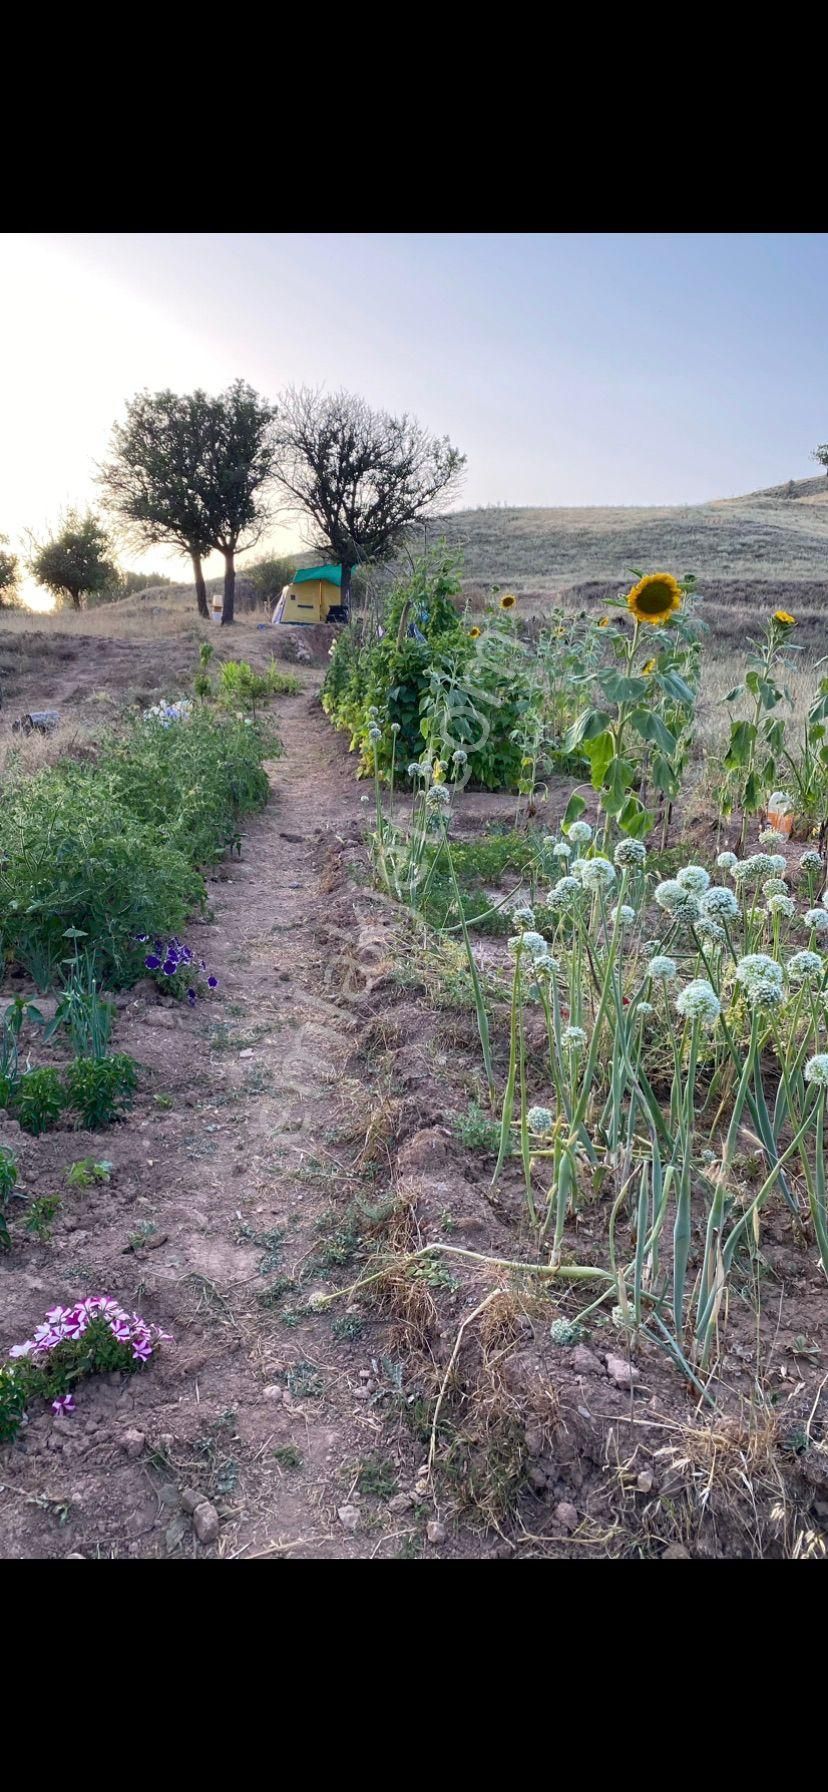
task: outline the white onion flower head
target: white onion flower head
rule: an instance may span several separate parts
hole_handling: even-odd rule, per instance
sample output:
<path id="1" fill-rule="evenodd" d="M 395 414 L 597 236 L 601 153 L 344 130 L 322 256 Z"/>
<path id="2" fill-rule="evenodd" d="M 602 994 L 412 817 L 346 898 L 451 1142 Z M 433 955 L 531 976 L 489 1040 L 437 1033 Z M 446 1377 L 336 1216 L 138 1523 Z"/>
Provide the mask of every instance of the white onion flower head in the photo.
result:
<path id="1" fill-rule="evenodd" d="M 729 919 L 739 917 L 739 905 L 736 897 L 732 890 L 723 886 L 712 886 L 705 891 L 701 901 L 701 907 L 705 916 L 718 917 Z"/>
<path id="2" fill-rule="evenodd" d="M 610 919 L 613 924 L 617 924 L 621 926 L 627 926 L 632 925 L 635 921 L 635 911 L 631 906 L 624 904 L 614 906 L 610 913 Z"/>
<path id="3" fill-rule="evenodd" d="M 610 861 L 604 857 L 599 855 L 584 861 L 581 873 L 581 879 L 585 888 L 591 890 L 603 889 L 607 890 L 613 886 L 616 880 L 616 874 L 615 869 Z"/>
<path id="4" fill-rule="evenodd" d="M 794 916 L 796 912 L 796 905 L 792 897 L 786 894 L 774 894 L 769 897 L 766 906 L 768 913 L 773 916 L 780 916 L 788 919 Z"/>
<path id="5" fill-rule="evenodd" d="M 561 1039 L 563 1045 L 573 1050 L 582 1048 L 586 1044 L 587 1038 L 586 1032 L 578 1026 L 567 1026 L 562 1030 Z"/>
<path id="6" fill-rule="evenodd" d="M 681 899 L 685 893 L 675 879 L 664 881 L 657 886 L 654 893 L 656 904 L 667 912 L 672 912 L 674 902 Z"/>
<path id="7" fill-rule="evenodd" d="M 425 768 L 418 762 L 411 761 L 407 767 L 407 776 L 413 780 L 425 775 Z"/>
<path id="8" fill-rule="evenodd" d="M 760 831 L 758 838 L 760 845 L 767 846 L 779 844 L 785 837 L 776 829 L 772 827 L 766 827 Z"/>
<path id="9" fill-rule="evenodd" d="M 547 1135 L 553 1130 L 554 1118 L 551 1111 L 547 1108 L 534 1106 L 527 1111 L 527 1123 L 530 1131 L 539 1135 Z"/>
<path id="10" fill-rule="evenodd" d="M 800 863 L 801 869 L 806 872 L 817 871 L 822 871 L 822 858 L 818 852 L 811 850 L 807 850 L 802 856 Z"/>
<path id="11" fill-rule="evenodd" d="M 789 893 L 785 881 L 782 877 L 774 876 L 765 880 L 762 886 L 762 893 L 767 898 L 774 895 L 786 895 Z"/>
<path id="12" fill-rule="evenodd" d="M 787 961 L 786 970 L 789 978 L 796 982 L 805 981 L 815 976 L 820 975 L 824 967 L 824 962 L 820 955 L 809 950 L 804 950 L 795 954 Z"/>
<path id="13" fill-rule="evenodd" d="M 558 962 L 548 951 L 533 956 L 533 971 L 536 978 L 543 976 L 553 977 L 559 970 Z"/>
<path id="14" fill-rule="evenodd" d="M 572 850 L 569 844 L 564 841 L 557 841 L 552 848 L 552 857 L 566 861 L 571 858 Z"/>
<path id="15" fill-rule="evenodd" d="M 787 860 L 784 854 L 771 854 L 771 861 L 774 875 L 783 876 L 787 870 Z"/>
<path id="16" fill-rule="evenodd" d="M 677 976 L 677 966 L 674 960 L 668 956 L 662 955 L 656 955 L 649 962 L 647 966 L 647 974 L 655 980 L 671 981 Z"/>
<path id="17" fill-rule="evenodd" d="M 698 896 L 703 895 L 710 883 L 710 877 L 706 869 L 700 866 L 691 864 L 680 869 L 676 875 L 676 881 L 682 888 Z"/>
<path id="18" fill-rule="evenodd" d="M 637 1005 L 635 1012 L 637 1016 L 646 1017 L 652 1014 L 654 1011 L 653 1005 L 646 1001 L 640 1001 Z"/>
<path id="19" fill-rule="evenodd" d="M 583 888 L 580 878 L 573 876 L 563 876 L 553 887 L 549 892 L 546 899 L 546 906 L 554 911 L 564 911 L 572 908 L 581 897 Z"/>
<path id="20" fill-rule="evenodd" d="M 727 871 L 732 871 L 738 862 L 736 855 L 730 851 L 724 851 L 718 855 L 716 862 L 718 868 Z"/>
<path id="21" fill-rule="evenodd" d="M 535 916 L 534 909 L 530 906 L 527 905 L 514 908 L 512 912 L 512 919 L 518 926 L 525 927 L 533 927 L 535 923 Z"/>
<path id="22" fill-rule="evenodd" d="M 615 864 L 618 868 L 640 868 L 644 866 L 647 857 L 646 849 L 641 841 L 633 838 L 625 838 L 618 842 L 613 855 Z"/>
<path id="23" fill-rule="evenodd" d="M 523 946 L 533 959 L 546 955 L 548 949 L 546 941 L 542 935 L 534 931 L 524 931 L 521 937 Z"/>
<path id="24" fill-rule="evenodd" d="M 804 918 L 806 925 L 818 933 L 828 933 L 828 910 L 821 908 L 815 908 L 806 912 Z"/>
<path id="25" fill-rule="evenodd" d="M 369 739 L 373 744 L 382 740 L 382 730 L 376 723 L 372 723 L 368 730 Z"/>
<path id="26" fill-rule="evenodd" d="M 823 1053 L 815 1055 L 807 1061 L 804 1071 L 805 1080 L 822 1088 L 828 1087 L 828 1054 Z"/>
<path id="27" fill-rule="evenodd" d="M 717 922 L 703 915 L 696 924 L 696 928 L 699 935 L 708 940 L 718 943 L 726 938 L 724 928 Z"/>
<path id="28" fill-rule="evenodd" d="M 390 726 L 390 732 L 396 737 L 401 731 L 401 727 L 400 723 L 395 721 Z"/>
<path id="29" fill-rule="evenodd" d="M 592 828 L 587 822 L 579 820 L 573 823 L 569 830 L 569 839 L 575 846 L 587 845 L 592 839 Z"/>
<path id="30" fill-rule="evenodd" d="M 467 763 L 468 755 L 464 749 L 458 748 L 452 754 L 452 761 L 456 766 L 461 767 Z"/>
<path id="31" fill-rule="evenodd" d="M 676 998 L 676 1009 L 683 1017 L 710 1025 L 717 1020 L 721 1012 L 721 1004 L 711 984 L 706 979 L 694 979 L 681 990 Z"/>
<path id="32" fill-rule="evenodd" d="M 736 968 L 736 980 L 745 986 L 758 979 L 775 981 L 781 986 L 783 979 L 783 967 L 768 954 L 755 953 L 743 956 L 738 962 Z"/>

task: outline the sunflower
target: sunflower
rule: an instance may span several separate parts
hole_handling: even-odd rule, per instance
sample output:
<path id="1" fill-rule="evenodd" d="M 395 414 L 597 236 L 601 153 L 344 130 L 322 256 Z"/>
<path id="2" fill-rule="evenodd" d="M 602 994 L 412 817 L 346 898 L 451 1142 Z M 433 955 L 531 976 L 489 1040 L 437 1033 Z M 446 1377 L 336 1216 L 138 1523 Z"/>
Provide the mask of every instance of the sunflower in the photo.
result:
<path id="1" fill-rule="evenodd" d="M 661 627 L 681 605 L 681 590 L 675 578 L 668 573 L 657 573 L 642 577 L 627 595 L 627 605 L 638 621 Z"/>
<path id="2" fill-rule="evenodd" d="M 440 760 L 435 760 L 432 769 L 432 779 L 434 784 L 439 784 L 445 781 L 445 768 Z"/>
<path id="3" fill-rule="evenodd" d="M 604 616 L 599 619 L 597 626 L 600 628 L 604 628 L 609 626 L 610 620 L 609 616 Z"/>
<path id="4" fill-rule="evenodd" d="M 499 606 L 502 610 L 507 611 L 513 609 L 517 602 L 516 594 L 507 592 L 499 600 Z"/>
<path id="5" fill-rule="evenodd" d="M 649 676 L 656 670 L 657 662 L 656 658 L 651 658 L 642 666 L 642 672 L 644 676 Z"/>
<path id="6" fill-rule="evenodd" d="M 481 634 L 480 628 L 474 625 L 468 632 L 470 639 L 474 640 L 479 638 Z"/>
<path id="7" fill-rule="evenodd" d="M 795 626 L 796 620 L 791 614 L 781 609 L 774 612 L 774 620 L 783 625 L 788 627 Z"/>

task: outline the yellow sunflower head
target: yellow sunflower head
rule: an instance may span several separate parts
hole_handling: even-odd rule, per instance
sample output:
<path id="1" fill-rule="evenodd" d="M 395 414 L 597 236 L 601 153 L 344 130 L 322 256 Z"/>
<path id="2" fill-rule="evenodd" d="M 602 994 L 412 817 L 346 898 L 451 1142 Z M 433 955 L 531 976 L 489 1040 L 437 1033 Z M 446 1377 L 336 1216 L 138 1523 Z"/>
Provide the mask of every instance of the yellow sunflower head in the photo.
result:
<path id="1" fill-rule="evenodd" d="M 474 626 L 468 631 L 470 639 L 474 640 L 479 638 L 481 634 L 480 627 Z"/>
<path id="2" fill-rule="evenodd" d="M 499 600 L 499 605 L 502 610 L 507 611 L 512 609 L 516 606 L 517 598 L 514 593 L 508 592 L 503 594 Z"/>
<path id="3" fill-rule="evenodd" d="M 791 614 L 781 609 L 774 612 L 774 620 L 784 626 L 788 627 L 795 626 L 796 620 Z"/>
<path id="4" fill-rule="evenodd" d="M 668 573 L 655 573 L 642 577 L 627 595 L 627 605 L 638 621 L 655 626 L 663 626 L 672 614 L 681 607 L 682 596 L 680 587 L 676 579 Z"/>
<path id="5" fill-rule="evenodd" d="M 643 675 L 648 676 L 652 674 L 656 670 L 657 660 L 652 658 L 646 662 L 642 668 Z"/>
<path id="6" fill-rule="evenodd" d="M 602 616 L 599 620 L 597 626 L 600 628 L 606 628 L 609 624 L 611 619 L 607 616 Z"/>
<path id="7" fill-rule="evenodd" d="M 434 784 L 439 784 L 445 781 L 445 768 L 439 760 L 435 760 L 432 769 L 432 779 Z"/>

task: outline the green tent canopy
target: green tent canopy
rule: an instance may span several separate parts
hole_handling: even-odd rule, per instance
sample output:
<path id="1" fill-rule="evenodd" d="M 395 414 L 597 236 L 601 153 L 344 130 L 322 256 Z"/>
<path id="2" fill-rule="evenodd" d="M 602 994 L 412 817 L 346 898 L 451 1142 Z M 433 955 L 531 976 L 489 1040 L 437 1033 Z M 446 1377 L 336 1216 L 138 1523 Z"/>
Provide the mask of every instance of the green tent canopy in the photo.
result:
<path id="1" fill-rule="evenodd" d="M 313 580 L 319 580 L 341 586 L 342 566 L 338 565 L 331 565 L 315 566 L 297 570 L 292 581 L 295 584 Z"/>

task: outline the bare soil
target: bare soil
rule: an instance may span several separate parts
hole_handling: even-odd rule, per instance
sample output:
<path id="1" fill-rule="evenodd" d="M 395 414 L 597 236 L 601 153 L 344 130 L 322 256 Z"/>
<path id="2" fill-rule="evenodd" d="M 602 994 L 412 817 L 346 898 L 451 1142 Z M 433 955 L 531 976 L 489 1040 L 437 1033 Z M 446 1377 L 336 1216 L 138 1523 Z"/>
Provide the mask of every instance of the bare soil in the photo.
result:
<path id="1" fill-rule="evenodd" d="M 183 1010 L 143 984 L 121 1000 L 115 1043 L 141 1063 L 140 1093 L 129 1119 L 99 1136 L 60 1129 L 34 1140 L 0 1114 L 0 1142 L 17 1152 L 27 1195 L 62 1195 L 51 1243 L 36 1243 L 15 1220 L 13 1250 L 0 1260 L 3 1352 L 29 1335 L 49 1305 L 103 1290 L 174 1335 L 138 1375 L 82 1383 L 71 1419 L 33 1410 L 18 1442 L 0 1451 L 0 1554 L 5 1558 L 297 1558 L 768 1557 L 817 1552 L 828 1507 L 824 1290 L 810 1251 L 777 1212 L 764 1239 L 759 1324 L 753 1288 L 734 1288 L 714 1390 L 719 1408 L 705 1407 L 662 1351 L 644 1345 L 633 1359 L 604 1309 L 576 1347 L 552 1344 L 551 1322 L 576 1313 L 588 1297 L 455 1256 L 417 1276 L 403 1266 L 404 1253 L 435 1240 L 486 1256 L 529 1258 L 518 1176 L 511 1167 L 493 1196 L 490 1157 L 460 1145 L 453 1120 L 481 1090 L 473 1013 L 435 966 L 414 923 L 372 889 L 363 838 L 366 810 L 343 743 L 323 719 L 312 669 L 302 695 L 273 706 L 286 754 L 269 768 L 274 800 L 245 830 L 242 860 L 224 863 L 209 881 L 211 913 L 188 933 L 221 981 L 216 1000 Z M 64 665 L 46 656 L 18 670 L 15 707 L 48 698 L 88 724 L 97 690 L 169 693 L 192 669 L 193 642 L 97 642 Z M 568 1243 L 580 1262 L 602 1262 L 608 1195 L 588 1205 Z M 377 1248 L 401 1262 L 370 1294 L 314 1311 L 309 1302 L 372 1273 Z M 111 1183 L 85 1191 L 66 1186 L 66 1166 L 84 1157 L 112 1160 Z M 513 798 L 463 796 L 463 828 L 513 813 Z M 261 661 L 272 639 L 240 624 L 226 650 Z M 445 1380 L 433 1476 L 426 1475 L 436 1397 Z M 495 1019 L 496 1052 L 506 1053 L 504 1016 Z M 194 1522 L 197 1502 L 208 1502 L 216 1522 Z"/>

